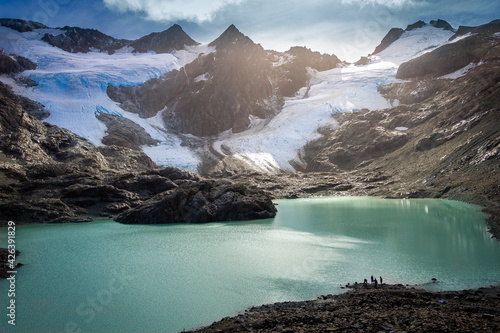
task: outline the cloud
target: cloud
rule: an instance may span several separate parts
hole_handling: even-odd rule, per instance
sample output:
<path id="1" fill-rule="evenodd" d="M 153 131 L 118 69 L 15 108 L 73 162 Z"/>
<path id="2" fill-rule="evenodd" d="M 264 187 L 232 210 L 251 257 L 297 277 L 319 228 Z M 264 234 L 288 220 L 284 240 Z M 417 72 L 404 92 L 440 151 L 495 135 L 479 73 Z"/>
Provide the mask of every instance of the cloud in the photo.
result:
<path id="1" fill-rule="evenodd" d="M 105 5 L 112 10 L 117 10 L 121 12 L 137 12 L 144 13 L 147 19 L 153 21 L 168 21 L 183 20 L 197 22 L 203 22 L 212 21 L 216 13 L 220 10 L 229 5 L 237 5 L 245 0 L 214 0 L 210 1 L 202 0 L 103 0 Z"/>
<path id="2" fill-rule="evenodd" d="M 363 8 L 368 5 L 375 5 L 384 6 L 390 8 L 396 8 L 420 6 L 425 4 L 425 1 L 411 0 L 342 0 L 342 4 L 353 5 L 357 5 Z"/>

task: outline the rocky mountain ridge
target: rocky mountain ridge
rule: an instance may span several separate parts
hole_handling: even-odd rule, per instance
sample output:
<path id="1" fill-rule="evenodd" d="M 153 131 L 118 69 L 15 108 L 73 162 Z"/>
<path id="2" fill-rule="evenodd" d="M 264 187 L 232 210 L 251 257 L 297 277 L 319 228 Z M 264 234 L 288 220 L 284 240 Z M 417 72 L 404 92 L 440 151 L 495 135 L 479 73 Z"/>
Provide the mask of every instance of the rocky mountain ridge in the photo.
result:
<path id="1" fill-rule="evenodd" d="M 141 53 L 153 52 L 160 53 L 170 53 L 175 50 L 181 50 L 188 46 L 194 46 L 199 44 L 186 34 L 179 25 L 175 24 L 164 31 L 147 35 L 135 40 L 117 39 L 94 29 L 88 29 L 67 26 L 57 29 L 65 32 L 59 34 L 45 33 L 42 40 L 53 46 L 72 53 L 87 53 L 93 50 L 110 54 L 114 54 L 117 50 L 128 47 L 132 49 L 132 52 Z M 22 32 L 32 31 L 35 29 L 48 29 L 50 28 L 37 22 L 17 19 L 0 19 L 0 25 L 11 28 L 17 31 Z"/>
<path id="2" fill-rule="evenodd" d="M 382 40 L 380 44 L 376 47 L 372 55 L 376 55 L 384 50 L 401 37 L 403 33 L 421 28 L 427 25 L 455 32 L 455 29 L 447 22 L 443 20 L 439 19 L 437 20 L 431 20 L 428 25 L 423 21 L 419 21 L 412 24 L 408 25 L 406 29 L 398 28 L 392 28 L 386 35 Z"/>
<path id="3" fill-rule="evenodd" d="M 203 137 L 215 135 L 230 129 L 234 134 L 249 128 L 251 115 L 264 120 L 281 108 L 284 97 L 291 96 L 307 83 L 309 78 L 306 68 L 310 67 L 320 70 L 335 68 L 341 61 L 334 55 L 322 55 L 305 48 L 292 48 L 284 54 L 265 50 L 239 31 L 235 26 L 231 25 L 215 40 L 207 45 L 215 48 L 215 51 L 203 54 L 180 70 L 174 70 L 159 78 L 152 79 L 139 86 L 108 86 L 108 96 L 127 111 L 137 113 L 142 117 L 149 118 L 163 110 L 162 117 L 166 126 L 176 131 Z M 281 64 L 280 60 L 284 57 L 289 60 Z"/>

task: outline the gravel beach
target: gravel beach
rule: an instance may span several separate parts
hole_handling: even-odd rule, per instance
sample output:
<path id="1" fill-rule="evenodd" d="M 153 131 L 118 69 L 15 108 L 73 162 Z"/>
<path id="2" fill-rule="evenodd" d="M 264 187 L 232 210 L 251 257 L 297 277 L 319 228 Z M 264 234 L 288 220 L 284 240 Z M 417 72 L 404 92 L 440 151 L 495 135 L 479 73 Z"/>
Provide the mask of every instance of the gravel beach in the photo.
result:
<path id="1" fill-rule="evenodd" d="M 201 328 L 192 332 L 391 332 L 500 332 L 500 287 L 494 286 L 472 290 L 456 291 L 432 292 L 416 287 L 401 285 L 380 285 L 376 288 L 372 285 L 365 286 L 359 284 L 343 294 L 322 296 L 314 300 L 299 302 L 287 302 L 253 307 L 234 317 L 226 318 L 207 327 Z"/>

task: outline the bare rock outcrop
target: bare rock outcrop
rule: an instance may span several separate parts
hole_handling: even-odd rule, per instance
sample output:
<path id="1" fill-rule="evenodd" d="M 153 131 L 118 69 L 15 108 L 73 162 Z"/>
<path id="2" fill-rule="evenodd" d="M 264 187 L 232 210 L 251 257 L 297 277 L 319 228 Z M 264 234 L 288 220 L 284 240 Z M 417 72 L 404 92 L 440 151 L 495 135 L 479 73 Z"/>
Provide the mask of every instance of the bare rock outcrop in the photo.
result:
<path id="1" fill-rule="evenodd" d="M 158 144 L 158 140 L 154 140 L 141 126 L 126 118 L 104 113 L 98 113 L 96 118 L 105 123 L 107 128 L 106 135 L 102 140 L 102 143 L 109 146 L 118 146 L 136 150 L 140 150 L 140 146 L 147 145 L 151 146 Z"/>
<path id="2" fill-rule="evenodd" d="M 116 220 L 119 222 L 128 224 L 132 223 L 149 224 L 179 223 L 183 222 L 192 223 L 201 223 L 221 221 L 232 221 L 271 218 L 276 215 L 276 208 L 269 196 L 261 190 L 250 189 L 240 184 L 209 180 L 204 180 L 196 183 L 185 183 L 173 189 L 160 194 L 138 206 L 119 215 Z"/>
<path id="3" fill-rule="evenodd" d="M 19 32 L 28 32 L 32 31 L 36 29 L 42 29 L 49 28 L 42 23 L 27 20 L 19 19 L 6 18 L 2 18 L 1 20 L 0 18 L 0 25 L 10 28 Z"/>
<path id="4" fill-rule="evenodd" d="M 101 52 L 107 52 L 108 54 L 112 54 L 117 50 L 127 45 L 129 41 L 116 39 L 94 29 L 85 29 L 77 27 L 72 27 L 66 26 L 60 29 L 66 31 L 62 34 L 54 35 L 47 32 L 42 38 L 42 40 L 53 46 L 57 47 L 68 52 L 75 53 L 81 52 L 82 53 L 87 53 L 93 50 L 98 50 Z"/>

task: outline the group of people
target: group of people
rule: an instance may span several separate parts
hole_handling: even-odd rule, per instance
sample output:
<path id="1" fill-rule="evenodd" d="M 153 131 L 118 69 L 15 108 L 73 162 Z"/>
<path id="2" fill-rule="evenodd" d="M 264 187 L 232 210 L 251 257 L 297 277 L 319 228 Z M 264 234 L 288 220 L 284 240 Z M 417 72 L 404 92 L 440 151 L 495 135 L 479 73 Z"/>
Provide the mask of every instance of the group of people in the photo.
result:
<path id="1" fill-rule="evenodd" d="M 375 287 L 376 288 L 378 287 L 378 283 L 377 278 L 374 278 L 372 274 L 371 279 L 371 285 L 372 283 Z M 368 283 L 367 279 L 364 279 L 363 285 L 364 287 L 368 287 Z M 382 285 L 383 281 L 382 277 L 381 276 L 379 277 L 380 281 L 380 285 Z"/>

